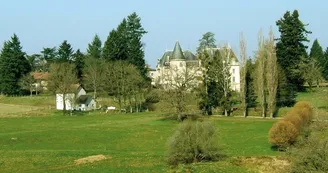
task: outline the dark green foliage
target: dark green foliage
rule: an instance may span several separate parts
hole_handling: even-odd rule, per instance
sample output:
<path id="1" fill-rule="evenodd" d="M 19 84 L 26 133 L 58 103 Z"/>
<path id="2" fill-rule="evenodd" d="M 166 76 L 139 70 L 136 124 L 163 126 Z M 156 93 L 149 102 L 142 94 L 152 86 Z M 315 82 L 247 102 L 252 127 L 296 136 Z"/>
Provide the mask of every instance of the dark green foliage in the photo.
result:
<path id="1" fill-rule="evenodd" d="M 76 69 L 77 78 L 78 78 L 80 85 L 82 82 L 82 78 L 84 66 L 85 65 L 84 58 L 84 54 L 81 53 L 79 48 L 73 56 L 74 56 L 74 62 Z"/>
<path id="2" fill-rule="evenodd" d="M 58 53 L 56 47 L 52 47 L 54 48 L 43 48 L 42 52 L 41 50 L 42 57 L 43 55 L 44 60 L 46 60 L 48 64 L 49 64 L 55 61 L 57 57 Z"/>
<path id="3" fill-rule="evenodd" d="M 217 134 L 214 123 L 207 121 L 201 122 L 199 121 L 185 120 L 180 126 L 171 138 L 169 139 L 168 144 L 167 160 L 169 165 L 175 166 L 179 164 L 183 164 L 188 163 L 203 161 L 214 161 L 220 159 L 221 155 L 219 151 Z"/>
<path id="4" fill-rule="evenodd" d="M 99 37 L 97 36 L 99 35 L 95 35 L 95 36 L 92 42 L 88 44 L 87 53 L 90 56 L 96 58 L 101 58 L 102 50 L 102 43 Z"/>
<path id="5" fill-rule="evenodd" d="M 252 74 L 255 70 L 255 64 L 253 64 L 251 59 L 248 59 L 246 63 L 247 68 L 246 79 L 246 98 L 247 108 L 257 107 L 256 106 L 256 101 L 257 97 L 255 93 L 254 87 L 255 83 L 253 74 Z"/>
<path id="6" fill-rule="evenodd" d="M 199 45 L 197 49 L 197 52 L 200 53 L 205 49 L 208 48 L 215 48 L 216 46 L 215 41 L 216 43 L 215 34 L 211 32 L 206 32 L 199 41 Z"/>
<path id="7" fill-rule="evenodd" d="M 143 35 L 147 33 L 144 29 L 141 24 L 141 19 L 135 12 L 133 13 L 127 17 L 127 29 L 128 37 L 129 45 L 128 43 L 129 51 L 129 57 L 128 61 L 132 64 L 136 66 L 136 67 L 144 77 L 146 80 L 147 76 L 147 71 L 144 56 L 143 44 L 141 40 L 143 36 Z"/>
<path id="8" fill-rule="evenodd" d="M 74 53 L 73 49 L 69 43 L 66 41 L 68 40 L 64 40 L 62 44 L 60 46 L 58 50 L 58 60 L 57 58 L 56 62 L 64 63 L 62 62 L 72 62 L 73 60 L 73 53 Z"/>
<path id="9" fill-rule="evenodd" d="M 323 54 L 324 56 L 323 50 L 319 43 L 317 39 L 313 42 L 313 44 L 311 48 L 310 54 L 310 58 L 313 58 L 318 62 L 320 63 L 318 64 L 322 64 L 323 58 Z"/>
<path id="10" fill-rule="evenodd" d="M 277 26 L 279 27 L 280 37 L 276 46 L 277 52 L 277 59 L 278 63 L 282 68 L 286 76 L 287 82 L 289 87 L 295 92 L 294 90 L 303 90 L 304 79 L 302 77 L 301 70 L 299 69 L 299 65 L 301 62 L 301 57 L 307 57 L 306 51 L 307 47 L 303 42 L 309 42 L 306 36 L 312 32 L 305 29 L 306 25 L 302 23 L 299 19 L 299 15 L 297 10 L 293 10 L 295 11 L 291 14 L 288 10 L 281 19 L 276 22 Z M 288 98 L 291 99 L 296 99 L 294 98 Z"/>
<path id="11" fill-rule="evenodd" d="M 222 92 L 220 92 L 218 82 L 217 82 L 215 77 L 216 75 L 213 71 L 215 67 L 214 66 L 214 57 L 211 57 L 207 51 L 203 51 L 203 52 L 199 54 L 199 58 L 202 62 L 203 72 L 202 85 L 199 86 L 198 91 L 198 97 L 200 98 L 199 105 L 200 110 L 202 110 L 202 113 L 208 115 L 212 115 L 212 109 L 218 106 L 219 106 L 219 100 L 222 96 Z"/>
<path id="12" fill-rule="evenodd" d="M 26 58 L 28 61 L 31 67 L 31 71 L 39 71 L 38 62 L 39 58 L 40 60 L 41 55 L 39 54 L 33 54 L 31 55 L 27 55 L 27 58 Z"/>
<path id="13" fill-rule="evenodd" d="M 127 26 L 126 19 L 123 19 L 123 20 L 117 28 L 116 30 L 112 30 L 109 35 L 104 45 L 103 52 L 103 58 L 110 61 L 118 61 L 116 60 L 126 61 L 128 58 L 128 48 L 127 31 L 126 24 Z"/>
<path id="14" fill-rule="evenodd" d="M 147 70 L 144 58 L 143 44 L 141 40 L 144 34 L 147 33 L 142 26 L 140 17 L 135 13 L 133 13 L 130 15 L 120 23 L 116 30 L 112 30 L 104 44 L 103 53 L 102 57 L 107 60 L 122 60 L 134 65 L 145 79 L 147 79 Z"/>
<path id="15" fill-rule="evenodd" d="M 297 93 L 295 88 L 294 87 L 294 86 L 288 84 L 286 76 L 284 72 L 281 68 L 282 67 L 278 67 L 278 74 L 279 78 L 278 79 L 277 98 L 277 105 L 278 107 L 289 106 L 289 107 L 294 105 L 296 101 L 296 99 Z"/>
<path id="16" fill-rule="evenodd" d="M 326 50 L 324 53 L 324 54 L 321 64 L 322 62 L 321 66 L 322 64 L 322 74 L 324 78 L 324 79 L 328 80 L 328 46 Z"/>
<path id="17" fill-rule="evenodd" d="M 10 41 L 6 41 L 3 46 L 1 53 L 0 60 L 0 90 L 2 94 L 9 95 L 15 95 L 20 94 L 21 88 L 19 85 L 19 81 L 21 77 L 31 71 L 31 67 L 28 60 L 25 58 L 25 54 L 22 50 L 19 39 L 16 34 L 14 34 Z"/>

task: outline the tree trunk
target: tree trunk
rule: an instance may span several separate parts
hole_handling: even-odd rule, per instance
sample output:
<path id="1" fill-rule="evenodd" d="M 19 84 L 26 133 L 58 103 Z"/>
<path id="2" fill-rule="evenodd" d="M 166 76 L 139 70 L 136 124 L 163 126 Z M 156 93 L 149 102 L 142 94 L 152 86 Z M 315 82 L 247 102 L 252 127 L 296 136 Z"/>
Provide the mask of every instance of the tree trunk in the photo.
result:
<path id="1" fill-rule="evenodd" d="M 30 91 L 30 95 L 32 98 L 33 93 L 32 95 L 33 92 L 31 87 Z"/>
<path id="2" fill-rule="evenodd" d="M 66 113 L 66 104 L 65 99 L 66 101 L 65 96 L 65 94 L 63 94 L 63 115 L 67 114 Z"/>

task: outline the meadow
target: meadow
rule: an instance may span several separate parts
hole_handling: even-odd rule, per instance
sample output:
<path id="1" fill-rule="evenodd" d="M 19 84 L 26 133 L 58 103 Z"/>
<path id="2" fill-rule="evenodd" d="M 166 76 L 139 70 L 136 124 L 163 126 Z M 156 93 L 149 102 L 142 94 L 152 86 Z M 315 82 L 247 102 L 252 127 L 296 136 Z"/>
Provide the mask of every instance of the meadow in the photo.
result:
<path id="1" fill-rule="evenodd" d="M 268 131 L 276 120 L 272 119 L 229 117 L 216 116 L 204 119 L 204 121 L 214 121 L 219 135 L 219 142 L 222 153 L 227 156 L 220 161 L 199 163 L 172 168 L 167 165 L 165 159 L 167 140 L 179 125 L 178 121 L 166 120 L 159 112 L 152 112 L 132 114 L 107 114 L 98 111 L 70 116 L 63 116 L 61 112 L 48 109 L 46 105 L 36 106 L 44 99 L 40 96 L 33 101 L 19 101 L 23 99 L 5 97 L 0 99 L 1 106 L 10 104 L 17 107 L 10 109 L 0 109 L 1 114 L 14 115 L 21 115 L 23 112 L 9 112 L 25 106 L 33 108 L 37 107 L 40 110 L 32 110 L 25 114 L 29 116 L 6 116 L 0 119 L 0 172 L 29 172 L 33 173 L 44 172 L 141 172 L 241 172 L 258 172 L 261 167 L 254 159 L 277 161 L 275 159 L 284 156 L 281 152 L 272 150 L 268 142 Z M 324 88 L 312 93 L 300 93 L 297 100 L 309 100 L 316 108 L 324 110 L 327 102 L 327 89 Z M 76 160 L 95 155 L 104 155 L 106 159 L 91 163 L 77 164 Z M 253 161 L 246 163 L 242 161 L 248 159 Z M 51 101 L 42 101 L 46 103 Z"/>

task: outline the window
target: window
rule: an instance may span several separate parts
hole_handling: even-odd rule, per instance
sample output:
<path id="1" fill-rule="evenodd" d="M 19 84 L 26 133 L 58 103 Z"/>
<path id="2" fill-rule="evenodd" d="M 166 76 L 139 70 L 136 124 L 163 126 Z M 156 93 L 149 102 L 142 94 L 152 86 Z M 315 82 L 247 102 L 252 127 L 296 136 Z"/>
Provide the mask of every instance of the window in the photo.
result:
<path id="1" fill-rule="evenodd" d="M 233 69 L 233 74 L 235 74 L 235 69 Z"/>
<path id="2" fill-rule="evenodd" d="M 181 61 L 180 63 L 180 67 L 184 66 L 183 65 Z"/>
<path id="3" fill-rule="evenodd" d="M 150 76 L 153 76 L 153 73 L 150 73 Z"/>
<path id="4" fill-rule="evenodd" d="M 235 77 L 233 77 L 233 82 L 235 82 Z"/>

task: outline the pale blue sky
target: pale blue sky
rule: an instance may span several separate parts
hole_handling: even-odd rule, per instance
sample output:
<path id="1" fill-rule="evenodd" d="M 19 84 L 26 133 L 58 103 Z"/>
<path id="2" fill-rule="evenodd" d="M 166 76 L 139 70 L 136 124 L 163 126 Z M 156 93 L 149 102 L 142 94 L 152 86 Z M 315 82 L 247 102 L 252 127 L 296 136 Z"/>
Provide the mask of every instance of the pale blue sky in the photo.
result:
<path id="1" fill-rule="evenodd" d="M 310 24 L 307 28 L 314 33 L 308 36 L 312 42 L 316 37 L 325 49 L 328 45 L 328 22 L 327 1 L 323 0 L 310 1 L 292 0 L 277 0 L 273 1 L 253 0 L 248 1 L 242 0 L 203 0 L 199 1 L 193 0 L 167 0 L 163 1 L 149 0 L 125 0 L 118 1 L 102 0 L 0 0 L 0 49 L 5 40 L 10 39 L 14 32 L 19 36 L 24 50 L 29 54 L 39 53 L 42 47 L 49 47 L 58 46 L 63 40 L 67 40 L 76 49 L 80 49 L 85 52 L 88 43 L 92 40 L 94 35 L 98 33 L 103 43 L 107 37 L 110 30 L 117 26 L 124 17 L 135 11 L 141 17 L 143 26 L 149 33 L 144 36 L 146 61 L 153 67 L 166 49 L 172 49 L 178 39 L 183 49 L 188 49 L 194 52 L 203 33 L 210 31 L 215 33 L 218 45 L 229 42 L 233 49 L 238 53 L 239 32 L 243 32 L 247 40 L 249 57 L 257 48 L 257 33 L 262 28 L 265 34 L 268 33 L 269 27 L 273 26 L 274 31 L 277 36 L 278 32 L 275 22 L 288 10 L 298 9 L 302 22 Z"/>

